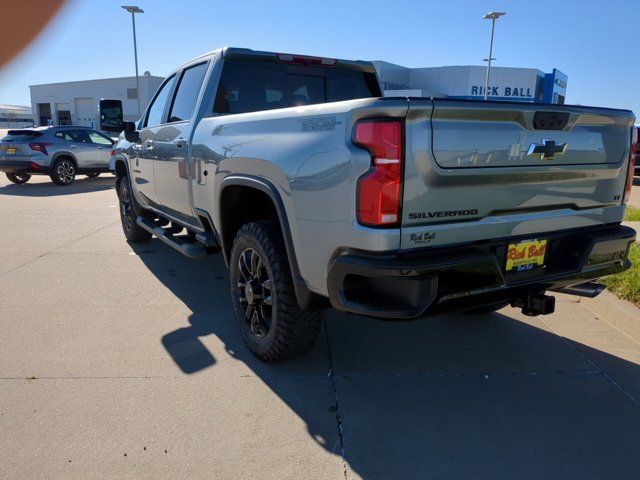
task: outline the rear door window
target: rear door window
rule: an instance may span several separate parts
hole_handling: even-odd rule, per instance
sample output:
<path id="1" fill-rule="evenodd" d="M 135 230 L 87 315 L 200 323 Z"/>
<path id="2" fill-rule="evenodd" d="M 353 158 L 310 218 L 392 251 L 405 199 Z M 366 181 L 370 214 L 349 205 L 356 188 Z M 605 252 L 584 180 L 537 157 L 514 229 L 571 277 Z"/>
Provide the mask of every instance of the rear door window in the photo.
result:
<path id="1" fill-rule="evenodd" d="M 328 68 L 259 61 L 226 59 L 211 114 L 232 114 L 323 103 L 360 98 L 380 97 L 380 91 L 375 74 L 355 69 L 336 66 Z"/>
<path id="2" fill-rule="evenodd" d="M 54 136 L 65 141 L 77 143 L 90 143 L 90 140 L 85 130 L 74 130 L 70 129 L 66 130 L 57 131 Z"/>
<path id="3" fill-rule="evenodd" d="M 193 114 L 197 99 L 201 88 L 208 63 L 203 63 L 198 65 L 185 69 L 181 77 L 170 111 L 168 119 L 169 123 L 189 120 Z"/>
<path id="4" fill-rule="evenodd" d="M 70 131 L 58 131 L 53 135 L 57 138 L 66 141 L 70 142 L 74 141 Z"/>

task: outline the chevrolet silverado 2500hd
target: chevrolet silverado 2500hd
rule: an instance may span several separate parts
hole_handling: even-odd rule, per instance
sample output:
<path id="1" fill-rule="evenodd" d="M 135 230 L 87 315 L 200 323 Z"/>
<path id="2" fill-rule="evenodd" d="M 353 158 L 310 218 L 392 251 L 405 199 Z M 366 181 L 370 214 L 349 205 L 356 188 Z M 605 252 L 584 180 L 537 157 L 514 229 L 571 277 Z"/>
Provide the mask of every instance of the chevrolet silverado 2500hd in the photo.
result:
<path id="1" fill-rule="evenodd" d="M 330 306 L 354 314 L 393 319 L 417 318 L 448 310 L 488 312 L 510 304 L 531 315 L 552 313 L 555 299 L 546 292 L 560 291 L 593 296 L 601 290 L 591 280 L 628 269 L 628 249 L 636 232 L 621 225 L 631 185 L 635 147 L 631 111 L 577 106 L 429 98 L 382 98 L 375 71 L 370 63 L 227 48 L 208 53 L 178 68 L 166 78 L 138 124 L 127 123 L 113 156 L 124 233 L 129 242 L 148 241 L 152 234 L 187 256 L 196 258 L 221 250 L 230 271 L 230 287 L 234 313 L 246 345 L 258 357 L 269 362 L 302 353 L 311 347 L 320 327 L 321 309 Z"/>

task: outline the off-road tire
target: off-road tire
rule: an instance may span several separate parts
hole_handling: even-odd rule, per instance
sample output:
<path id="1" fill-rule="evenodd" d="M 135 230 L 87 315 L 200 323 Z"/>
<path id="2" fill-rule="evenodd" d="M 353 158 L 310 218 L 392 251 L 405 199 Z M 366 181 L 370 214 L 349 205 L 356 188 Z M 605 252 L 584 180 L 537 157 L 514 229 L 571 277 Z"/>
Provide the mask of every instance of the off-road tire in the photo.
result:
<path id="1" fill-rule="evenodd" d="M 71 185 L 75 179 L 77 171 L 74 161 L 68 158 L 59 158 L 54 163 L 51 171 L 50 178 L 56 185 L 63 186 Z"/>
<path id="2" fill-rule="evenodd" d="M 320 329 L 322 318 L 322 311 L 305 311 L 300 308 L 297 302 L 289 263 L 279 224 L 275 221 L 260 221 L 243 225 L 235 237 L 231 251 L 230 266 L 230 277 L 233 311 L 242 337 L 249 350 L 259 359 L 266 362 L 273 362 L 289 359 L 307 352 L 314 344 Z M 260 337 L 252 329 L 252 325 L 247 315 L 248 304 L 246 294 L 243 302 L 242 298 L 246 288 L 239 285 L 246 283 L 241 272 L 240 257 L 248 251 L 257 253 L 262 263 L 260 269 L 264 271 L 270 281 L 270 324 L 267 333 Z"/>
<path id="3" fill-rule="evenodd" d="M 153 235 L 138 225 L 136 221 L 137 217 L 134 202 L 135 202 L 128 177 L 121 178 L 117 184 L 118 191 L 119 207 L 120 214 L 123 232 L 127 240 L 131 243 L 140 243 L 149 241 Z"/>
<path id="4" fill-rule="evenodd" d="M 16 184 L 23 184 L 27 183 L 30 179 L 31 175 L 24 173 L 6 173 L 6 177 L 12 182 Z"/>

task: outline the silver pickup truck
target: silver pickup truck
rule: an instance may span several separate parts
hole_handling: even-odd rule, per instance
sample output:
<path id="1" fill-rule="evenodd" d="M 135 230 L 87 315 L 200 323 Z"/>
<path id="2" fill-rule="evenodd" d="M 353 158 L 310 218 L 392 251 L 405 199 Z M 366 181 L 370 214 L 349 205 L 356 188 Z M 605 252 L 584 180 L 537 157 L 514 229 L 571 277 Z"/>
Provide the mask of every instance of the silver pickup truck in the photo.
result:
<path id="1" fill-rule="evenodd" d="M 533 316 L 554 311 L 553 290 L 594 297 L 602 288 L 591 280 L 629 269 L 628 251 L 636 232 L 621 225 L 631 185 L 635 152 L 634 117 L 630 111 L 576 106 L 428 98 L 382 98 L 374 67 L 370 63 L 226 48 L 198 57 L 169 74 L 138 124 L 126 123 L 113 159 L 124 234 L 130 242 L 148 241 L 152 235 L 191 258 L 221 251 L 230 270 L 230 289 L 235 316 L 247 347 L 265 362 L 288 358 L 310 349 L 319 330 L 322 308 L 331 307 L 356 314 L 390 319 L 418 318 L 446 311 L 489 312 L 510 304 Z"/>

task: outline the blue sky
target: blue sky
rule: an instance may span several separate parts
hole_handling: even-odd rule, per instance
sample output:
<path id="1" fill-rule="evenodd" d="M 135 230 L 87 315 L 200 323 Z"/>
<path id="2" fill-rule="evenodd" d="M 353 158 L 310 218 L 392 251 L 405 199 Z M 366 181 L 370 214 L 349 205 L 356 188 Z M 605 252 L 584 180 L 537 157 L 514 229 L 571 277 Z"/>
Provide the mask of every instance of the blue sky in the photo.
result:
<path id="1" fill-rule="evenodd" d="M 155 75 L 164 75 L 183 62 L 202 53 L 225 45 L 333 57 L 368 60 L 381 59 L 408 66 L 481 65 L 488 52 L 490 22 L 482 19 L 483 14 L 492 10 L 508 12 L 497 22 L 494 53 L 496 65 L 538 68 L 548 73 L 555 67 L 568 74 L 567 102 L 632 109 L 640 115 L 640 71 L 638 33 L 635 27 L 638 10 L 638 0 L 543 0 L 517 1 L 449 0 L 445 1 L 405 0 L 401 2 L 352 0 L 295 1 L 285 0 L 189 0 L 173 1 L 141 0 L 72 0 L 67 3 L 40 37 L 15 60 L 0 72 L 0 103 L 30 104 L 28 85 L 43 83 L 131 75 L 134 71 L 130 15 L 120 8 L 123 3 L 136 4 L 146 11 L 137 18 L 140 73 L 148 70 Z"/>

